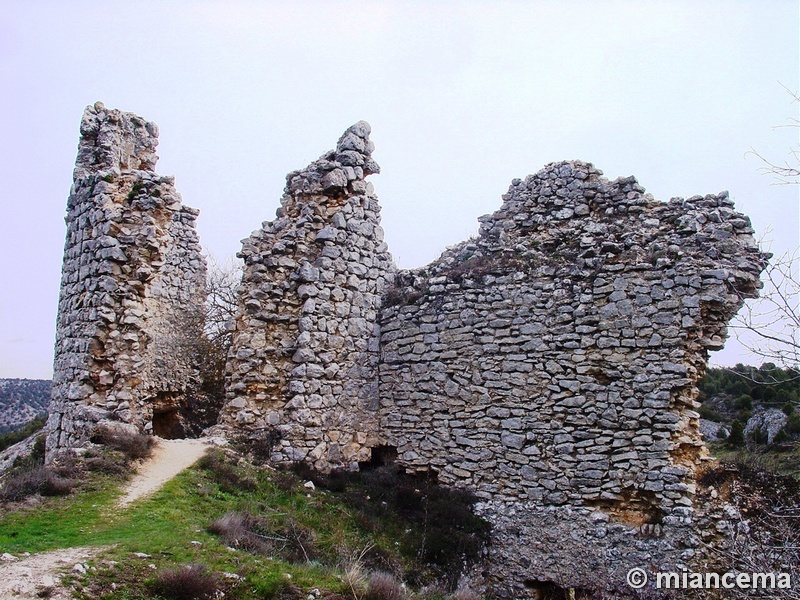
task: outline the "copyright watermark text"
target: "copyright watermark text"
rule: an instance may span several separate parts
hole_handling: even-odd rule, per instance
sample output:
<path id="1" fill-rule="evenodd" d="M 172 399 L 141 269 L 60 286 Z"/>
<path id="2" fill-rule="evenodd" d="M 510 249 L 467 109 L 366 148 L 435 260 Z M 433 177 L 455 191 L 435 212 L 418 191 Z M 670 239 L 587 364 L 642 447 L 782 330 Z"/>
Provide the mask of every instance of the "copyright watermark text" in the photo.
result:
<path id="1" fill-rule="evenodd" d="M 642 568 L 634 568 L 627 571 L 627 583 L 631 588 L 640 589 L 646 587 L 651 580 L 657 589 L 749 589 L 753 590 L 770 589 L 792 589 L 790 573 L 764 573 L 730 572 L 723 573 L 682 571 L 678 572 L 658 572 L 650 574 Z"/>

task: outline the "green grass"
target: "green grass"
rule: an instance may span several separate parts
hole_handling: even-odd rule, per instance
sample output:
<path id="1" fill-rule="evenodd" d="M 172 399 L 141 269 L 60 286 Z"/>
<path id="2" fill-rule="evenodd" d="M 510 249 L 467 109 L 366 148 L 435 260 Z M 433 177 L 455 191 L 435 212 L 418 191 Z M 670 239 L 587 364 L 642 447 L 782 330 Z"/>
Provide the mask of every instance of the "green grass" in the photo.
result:
<path id="1" fill-rule="evenodd" d="M 278 493 L 267 477 L 262 474 L 258 490 L 244 495 L 221 492 L 201 469 L 193 468 L 176 477 L 155 494 L 124 509 L 116 508 L 119 482 L 106 478 L 96 480 L 90 487 L 67 497 L 49 500 L 34 508 L 11 513 L 0 519 L 0 552 L 21 553 L 82 546 L 112 546 L 99 555 L 97 559 L 135 562 L 154 564 L 158 567 L 187 563 L 202 563 L 215 570 L 235 573 L 243 570 L 249 572 L 248 583 L 257 598 L 284 585 L 286 573 L 291 574 L 293 584 L 300 586 L 341 588 L 336 570 L 316 565 L 293 565 L 263 557 L 228 550 L 205 529 L 216 519 L 229 511 L 265 506 L 283 513 L 289 511 L 303 515 L 324 533 L 324 544 L 357 542 L 358 535 L 343 529 L 341 507 L 293 493 Z M 146 559 L 135 559 L 134 552 L 151 555 Z M 115 578 L 115 569 L 106 569 L 106 576 Z M 250 598 L 250 593 L 241 593 L 237 598 Z M 123 597 L 121 589 L 114 597 Z"/>
<path id="2" fill-rule="evenodd" d="M 408 533 L 408 524 L 390 513 L 383 517 L 377 534 L 374 519 L 368 525 L 335 494 L 319 489 L 311 492 L 289 474 L 256 469 L 251 466 L 237 466 L 236 471 L 255 485 L 245 491 L 218 484 L 212 471 L 196 466 L 185 471 L 162 487 L 158 492 L 123 509 L 116 506 L 120 493 L 121 480 L 93 474 L 83 487 L 69 496 L 45 500 L 37 506 L 8 513 L 0 519 L 0 551 L 14 554 L 84 546 L 104 547 L 90 563 L 97 568 L 87 576 L 73 580 L 83 590 L 81 598 L 119 598 L 132 600 L 155 597 L 148 594 L 148 583 L 159 569 L 188 564 L 202 564 L 217 573 L 228 572 L 240 575 L 239 583 L 226 583 L 225 598 L 232 600 L 248 600 L 275 597 L 290 584 L 306 593 L 314 587 L 353 598 L 344 576 L 346 557 L 355 556 L 370 547 L 394 564 L 405 565 L 409 559 L 400 555 L 399 538 Z M 211 523 L 229 511 L 246 511 L 265 517 L 278 528 L 291 521 L 312 532 L 317 558 L 314 562 L 290 563 L 281 559 L 228 549 L 207 529 Z M 134 553 L 148 554 L 148 558 L 137 558 Z"/>
<path id="3" fill-rule="evenodd" d="M 66 548 L 85 545 L 95 545 L 90 541 L 95 537 L 98 526 L 101 522 L 101 512 L 105 506 L 109 506 L 119 494 L 113 482 L 105 480 L 99 486 L 84 490 L 71 496 L 51 499 L 40 506 L 11 513 L 0 519 L 0 552 L 8 552 L 12 553 L 25 551 L 33 553 L 58 548 Z"/>
<path id="4" fill-rule="evenodd" d="M 759 451 L 750 451 L 746 449 L 730 449 L 723 443 L 716 442 L 707 445 L 713 456 L 722 462 L 726 462 L 739 464 L 744 463 L 750 463 L 765 471 L 794 477 L 800 479 L 800 445 L 796 444 L 792 447 L 785 450 L 760 449 Z"/>

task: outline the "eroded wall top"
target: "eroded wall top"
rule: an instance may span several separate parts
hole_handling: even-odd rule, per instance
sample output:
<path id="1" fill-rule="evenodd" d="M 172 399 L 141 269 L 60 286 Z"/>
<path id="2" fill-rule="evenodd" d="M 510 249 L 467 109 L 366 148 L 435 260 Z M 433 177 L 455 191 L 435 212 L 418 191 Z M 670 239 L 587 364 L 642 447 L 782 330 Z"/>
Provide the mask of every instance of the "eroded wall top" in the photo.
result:
<path id="1" fill-rule="evenodd" d="M 155 123 L 149 122 L 134 114 L 114 109 L 107 109 L 100 101 L 87 107 L 81 119 L 80 128 L 81 135 L 73 178 L 77 180 L 97 172 L 112 170 L 131 170 L 154 171 L 158 158 L 155 153 L 158 142 L 158 128 Z"/>

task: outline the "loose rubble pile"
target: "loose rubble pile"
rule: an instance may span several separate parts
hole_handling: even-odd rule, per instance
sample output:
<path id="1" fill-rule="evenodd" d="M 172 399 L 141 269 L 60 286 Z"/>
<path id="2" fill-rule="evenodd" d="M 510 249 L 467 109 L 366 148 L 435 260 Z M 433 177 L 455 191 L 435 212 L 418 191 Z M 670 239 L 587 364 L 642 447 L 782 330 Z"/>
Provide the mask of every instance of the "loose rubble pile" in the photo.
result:
<path id="1" fill-rule="evenodd" d="M 704 373 L 708 352 L 724 345 L 727 324 L 747 297 L 755 297 L 767 256 L 758 250 L 748 218 L 736 212 L 726 193 L 658 202 L 631 177 L 608 181 L 596 167 L 579 161 L 554 163 L 524 180 L 514 180 L 498 212 L 481 218 L 480 235 L 449 250 L 426 268 L 397 272 L 384 242 L 378 201 L 366 176 L 377 172 L 368 123 L 360 122 L 346 130 L 335 148 L 301 171 L 290 173 L 277 217 L 245 240 L 240 255 L 245 264 L 226 375 L 226 399 L 219 430 L 267 442 L 274 462 L 305 461 L 324 471 L 392 457 L 408 471 L 435 473 L 441 483 L 469 488 L 482 499 L 481 510 L 494 523 L 494 540 L 484 574 L 487 583 L 511 595 L 558 585 L 624 590 L 624 575 L 630 567 L 671 567 L 699 560 L 695 474 L 707 454 L 699 433 L 695 383 Z M 92 423 L 115 420 L 141 430 L 158 429 L 158 414 L 174 406 L 193 384 L 191 349 L 175 353 L 176 323 L 185 322 L 202 301 L 204 267 L 193 226 L 197 212 L 182 206 L 170 179 L 153 174 L 156 127 L 130 114 L 107 110 L 99 104 L 86 110 L 68 217 L 68 234 L 57 339 L 54 402 L 47 443 L 50 450 L 78 443 Z"/>
<path id="2" fill-rule="evenodd" d="M 188 389 L 198 381 L 191 354 L 192 337 L 203 324 L 198 319 L 205 295 L 205 264 L 194 225 L 199 211 L 183 205 L 172 178 L 154 173 L 158 127 L 131 113 L 107 109 L 99 102 L 85 110 L 81 123 L 81 139 L 67 209 L 67 233 L 56 334 L 53 393 L 48 426 L 48 453 L 78 444 L 89 435 L 96 424 L 128 424 L 138 431 L 160 427 L 159 414 L 171 418 Z"/>

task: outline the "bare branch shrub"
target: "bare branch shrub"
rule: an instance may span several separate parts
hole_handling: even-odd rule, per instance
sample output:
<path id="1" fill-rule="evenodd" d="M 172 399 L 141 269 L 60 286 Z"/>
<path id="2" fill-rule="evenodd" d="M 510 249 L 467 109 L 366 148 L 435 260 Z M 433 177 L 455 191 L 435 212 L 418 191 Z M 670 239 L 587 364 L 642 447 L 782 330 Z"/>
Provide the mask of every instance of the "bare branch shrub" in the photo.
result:
<path id="1" fill-rule="evenodd" d="M 204 330 L 210 342 L 229 349 L 232 336 L 232 322 L 236 315 L 238 307 L 238 290 L 242 275 L 242 266 L 231 259 L 221 264 L 211 257 L 208 260 L 207 282 L 206 287 L 207 293 L 205 323 Z"/>
<path id="2" fill-rule="evenodd" d="M 208 600 L 219 597 L 220 585 L 219 579 L 212 573 L 208 572 L 204 565 L 194 564 L 171 569 L 164 569 L 158 572 L 155 579 L 150 586 L 153 592 L 168 600 Z"/>
<path id="3" fill-rule="evenodd" d="M 800 376 L 800 248 L 773 259 L 763 274 L 764 287 L 758 300 L 746 305 L 732 324 L 738 340 L 755 355 L 762 359 L 796 371 Z M 789 158 L 781 162 L 772 161 L 753 149 L 750 153 L 762 161 L 761 173 L 773 176 L 778 184 L 800 185 L 800 148 L 796 144 L 789 152 Z M 800 118 L 790 117 L 788 123 L 779 127 L 800 128 Z M 800 95 L 781 84 L 792 99 L 792 104 L 800 103 Z"/>
<path id="4" fill-rule="evenodd" d="M 723 550 L 716 546 L 709 549 L 717 553 L 719 561 L 718 570 L 722 572 L 764 573 L 769 574 L 788 573 L 794 586 L 790 589 L 768 589 L 769 598 L 800 599 L 800 589 L 796 585 L 800 572 L 800 482 L 793 478 L 765 471 L 753 461 L 739 464 L 726 464 L 705 474 L 701 484 L 721 486 L 727 481 L 730 486 L 730 502 L 734 505 L 740 516 L 729 533 L 728 545 Z M 751 598 L 754 591 L 732 589 L 725 591 L 727 598 Z"/>
<path id="5" fill-rule="evenodd" d="M 408 594 L 406 590 L 394 575 L 384 572 L 375 572 L 370 575 L 367 585 L 367 589 L 362 600 L 406 600 Z"/>
<path id="6" fill-rule="evenodd" d="M 800 147 L 789 148 L 788 154 L 789 158 L 779 162 L 774 160 L 765 158 L 761 153 L 751 148 L 749 153 L 755 156 L 762 162 L 762 166 L 760 170 L 762 174 L 773 175 L 776 184 L 785 185 L 800 184 Z M 777 128 L 790 127 L 795 128 L 800 127 L 800 118 L 794 117 L 789 117 L 788 122 L 784 125 L 774 127 Z M 781 84 L 784 89 L 792 98 L 792 103 L 800 103 L 800 95 L 796 92 Z"/>
<path id="7" fill-rule="evenodd" d="M 240 473 L 233 461 L 226 455 L 224 451 L 217 449 L 209 449 L 200 459 L 196 465 L 207 472 L 212 480 L 216 483 L 222 492 L 233 494 L 255 490 L 257 486 L 256 482 L 245 474 Z"/>
<path id="8" fill-rule="evenodd" d="M 130 432 L 119 429 L 114 429 L 107 427 L 99 427 L 92 434 L 90 440 L 94 443 L 102 445 L 122 453 L 128 461 L 147 459 L 151 454 L 155 441 L 153 437 L 145 434 Z"/>
<path id="9" fill-rule="evenodd" d="M 313 561 L 318 554 L 314 532 L 298 523 L 295 519 L 290 517 L 282 524 L 274 523 L 269 519 L 246 512 L 229 512 L 209 526 L 209 531 L 218 536 L 227 546 L 262 555 L 277 555 L 288 562 L 295 563 L 303 563 Z"/>
<path id="10" fill-rule="evenodd" d="M 208 530 L 219 537 L 226 546 L 259 554 L 268 555 L 273 551 L 273 545 L 269 535 L 267 523 L 247 512 L 229 512 L 212 523 Z"/>
<path id="11" fill-rule="evenodd" d="M 800 375 L 800 249 L 791 254 L 786 254 L 771 261 L 762 275 L 764 286 L 758 299 L 746 304 L 736 317 L 731 326 L 740 342 L 752 353 L 761 359 L 794 371 Z"/>
<path id="12" fill-rule="evenodd" d="M 61 477 L 50 468 L 41 466 L 16 472 L 8 476 L 0 490 L 0 500 L 7 501 L 19 501 L 37 494 L 44 496 L 59 496 L 69 494 L 78 484 L 78 480 Z"/>

